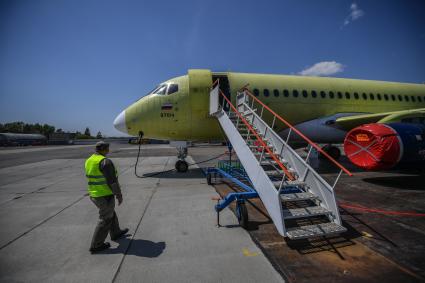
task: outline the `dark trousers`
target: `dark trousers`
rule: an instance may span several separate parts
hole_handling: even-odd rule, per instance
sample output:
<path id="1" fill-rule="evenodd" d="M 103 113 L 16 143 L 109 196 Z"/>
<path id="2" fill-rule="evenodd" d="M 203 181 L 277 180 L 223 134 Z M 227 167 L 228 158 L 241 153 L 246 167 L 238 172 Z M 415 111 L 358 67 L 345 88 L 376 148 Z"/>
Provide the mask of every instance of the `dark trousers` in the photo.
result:
<path id="1" fill-rule="evenodd" d="M 91 248 L 96 248 L 103 244 L 108 234 L 113 238 L 119 234 L 121 230 L 120 229 L 118 219 L 116 214 L 114 210 L 115 206 L 115 199 L 113 195 L 108 196 L 100 197 L 89 197 L 92 201 L 97 207 L 99 210 L 99 220 L 96 227 L 93 235 L 91 244 Z"/>

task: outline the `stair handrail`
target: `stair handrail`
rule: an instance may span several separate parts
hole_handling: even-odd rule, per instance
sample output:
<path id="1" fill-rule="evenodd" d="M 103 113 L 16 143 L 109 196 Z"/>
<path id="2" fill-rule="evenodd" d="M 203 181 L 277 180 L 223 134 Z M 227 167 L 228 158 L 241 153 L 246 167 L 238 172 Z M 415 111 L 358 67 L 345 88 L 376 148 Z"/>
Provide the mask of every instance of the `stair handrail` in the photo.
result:
<path id="1" fill-rule="evenodd" d="M 217 84 L 219 84 L 219 78 L 217 78 L 213 83 L 210 89 L 212 89 L 210 90 L 214 89 Z"/>
<path id="2" fill-rule="evenodd" d="M 328 154 L 315 143 L 303 134 L 297 129 L 271 109 L 260 100 L 254 96 L 246 86 L 240 89 L 245 92 L 256 101 L 264 108 L 274 115 L 274 117 L 281 121 L 293 131 L 303 138 L 309 145 L 313 147 L 317 150 L 324 156 L 328 159 L 349 176 L 353 176 L 353 174 L 347 169 Z"/>
<path id="3" fill-rule="evenodd" d="M 265 142 L 264 141 L 246 120 L 239 111 L 235 108 L 231 102 L 219 88 L 219 92 L 222 97 L 223 95 L 223 97 L 232 109 L 238 116 L 241 120 L 247 127 L 250 132 L 253 133 L 256 138 L 260 143 L 261 145 L 267 152 L 283 171 L 289 180 L 293 181 L 296 179 L 295 178 L 280 161 Z"/>

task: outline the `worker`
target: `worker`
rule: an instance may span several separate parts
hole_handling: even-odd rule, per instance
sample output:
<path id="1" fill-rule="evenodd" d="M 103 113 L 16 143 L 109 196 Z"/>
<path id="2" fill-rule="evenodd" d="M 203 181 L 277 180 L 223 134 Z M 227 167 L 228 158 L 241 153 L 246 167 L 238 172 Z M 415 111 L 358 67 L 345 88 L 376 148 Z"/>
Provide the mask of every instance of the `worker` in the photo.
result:
<path id="1" fill-rule="evenodd" d="M 105 240 L 109 232 L 111 240 L 116 241 L 128 232 L 127 228 L 122 230 L 120 229 L 118 219 L 115 210 L 115 197 L 117 200 L 120 206 L 123 201 L 123 199 L 118 179 L 116 170 L 111 160 L 105 157 L 109 152 L 109 144 L 103 141 L 96 142 L 96 152 L 85 161 L 85 168 L 86 176 L 88 179 L 88 189 L 90 198 L 99 210 L 99 220 L 93 235 L 89 252 L 94 253 L 107 249 L 111 246 Z"/>

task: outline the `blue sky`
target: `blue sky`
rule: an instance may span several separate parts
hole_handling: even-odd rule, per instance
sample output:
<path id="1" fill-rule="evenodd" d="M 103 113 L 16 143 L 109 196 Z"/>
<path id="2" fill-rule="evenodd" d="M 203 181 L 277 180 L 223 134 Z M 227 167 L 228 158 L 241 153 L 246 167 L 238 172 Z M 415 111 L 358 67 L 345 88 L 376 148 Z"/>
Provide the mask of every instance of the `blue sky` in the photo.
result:
<path id="1" fill-rule="evenodd" d="M 425 83 L 425 1 L 352 1 L 338 0 L 316 1 L 184 1 L 157 1 L 29 0 L 0 0 L 0 123 L 18 121 L 48 123 L 69 131 L 82 130 L 88 126 L 93 133 L 99 131 L 108 135 L 120 135 L 112 126 L 113 119 L 126 107 L 164 80 L 187 73 L 188 68 L 207 68 L 211 70 L 287 74 L 322 75 L 352 78 Z"/>

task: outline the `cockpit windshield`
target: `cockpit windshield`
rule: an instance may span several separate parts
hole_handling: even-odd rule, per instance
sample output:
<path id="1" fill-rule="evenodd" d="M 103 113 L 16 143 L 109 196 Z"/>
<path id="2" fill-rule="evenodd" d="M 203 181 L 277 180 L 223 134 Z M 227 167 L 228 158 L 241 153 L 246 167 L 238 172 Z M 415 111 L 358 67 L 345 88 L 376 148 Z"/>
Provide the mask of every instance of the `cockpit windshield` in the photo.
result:
<path id="1" fill-rule="evenodd" d="M 167 83 L 169 84 L 164 83 L 157 86 L 151 91 L 147 93 L 149 94 L 146 95 L 156 94 L 161 95 L 170 95 L 174 93 L 178 92 L 179 88 L 178 84 L 174 83 Z M 140 97 L 139 101 L 141 99 Z"/>
<path id="2" fill-rule="evenodd" d="M 157 94 L 163 95 L 166 94 L 167 86 L 167 84 L 163 84 L 161 85 L 152 93 Z"/>

